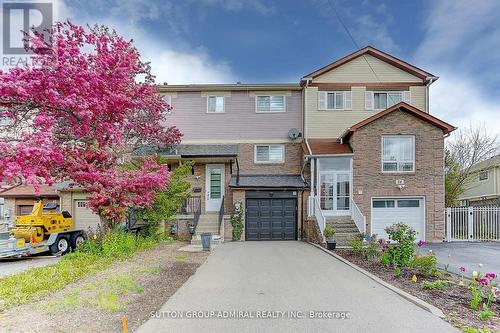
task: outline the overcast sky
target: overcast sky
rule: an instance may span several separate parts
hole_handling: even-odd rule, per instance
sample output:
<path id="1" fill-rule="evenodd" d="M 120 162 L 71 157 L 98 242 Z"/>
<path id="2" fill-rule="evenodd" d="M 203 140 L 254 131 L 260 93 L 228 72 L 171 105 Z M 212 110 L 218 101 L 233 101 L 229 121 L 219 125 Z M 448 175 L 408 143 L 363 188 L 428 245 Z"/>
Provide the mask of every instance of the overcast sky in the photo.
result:
<path id="1" fill-rule="evenodd" d="M 248 83 L 271 82 L 298 82 L 301 76 L 352 52 L 356 49 L 326 0 L 70 0 L 56 1 L 58 19 L 69 19 L 80 24 L 105 24 L 116 28 L 120 34 L 133 39 L 144 58 L 150 61 L 158 82 L 179 83 L 214 83 L 242 81 Z M 500 1 L 491 0 L 471 1 L 444 0 L 412 1 L 366 1 L 330 0 L 337 10 L 360 47 L 371 45 L 400 58 L 440 77 L 431 88 L 431 113 L 457 126 L 484 122 L 490 133 L 500 133 L 500 27 L 497 16 L 500 12 Z"/>

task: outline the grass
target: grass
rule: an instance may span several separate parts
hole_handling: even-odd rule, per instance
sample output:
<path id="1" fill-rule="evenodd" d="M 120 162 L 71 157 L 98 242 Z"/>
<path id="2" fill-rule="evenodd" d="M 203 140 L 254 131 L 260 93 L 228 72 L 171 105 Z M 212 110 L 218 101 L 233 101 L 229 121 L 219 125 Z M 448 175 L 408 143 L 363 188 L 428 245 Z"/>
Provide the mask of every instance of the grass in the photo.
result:
<path id="1" fill-rule="evenodd" d="M 447 287 L 448 281 L 439 279 L 433 282 L 432 282 L 425 280 L 422 283 L 422 287 L 425 289 L 433 290 L 435 289 L 439 290 L 443 290 Z"/>
<path id="2" fill-rule="evenodd" d="M 93 239 L 85 242 L 78 251 L 66 255 L 56 264 L 30 269 L 18 274 L 8 276 L 0 279 L 0 310 L 23 304 L 33 300 L 41 298 L 62 289 L 67 285 L 93 273 L 107 268 L 114 262 L 132 256 L 136 251 L 150 248 L 161 240 L 160 238 L 137 238 L 132 235 L 117 230 L 105 235 L 103 239 Z M 126 284 L 125 280 L 116 280 L 117 283 Z"/>

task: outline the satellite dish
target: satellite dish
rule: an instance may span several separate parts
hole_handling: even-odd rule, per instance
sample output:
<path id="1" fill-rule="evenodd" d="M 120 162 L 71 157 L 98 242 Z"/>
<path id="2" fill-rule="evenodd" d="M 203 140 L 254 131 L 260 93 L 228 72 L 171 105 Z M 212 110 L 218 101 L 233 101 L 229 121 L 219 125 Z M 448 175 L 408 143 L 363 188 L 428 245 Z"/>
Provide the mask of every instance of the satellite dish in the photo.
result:
<path id="1" fill-rule="evenodd" d="M 296 128 L 293 128 L 289 130 L 288 135 L 290 139 L 294 141 L 298 138 L 302 136 L 301 135 L 300 131 Z"/>

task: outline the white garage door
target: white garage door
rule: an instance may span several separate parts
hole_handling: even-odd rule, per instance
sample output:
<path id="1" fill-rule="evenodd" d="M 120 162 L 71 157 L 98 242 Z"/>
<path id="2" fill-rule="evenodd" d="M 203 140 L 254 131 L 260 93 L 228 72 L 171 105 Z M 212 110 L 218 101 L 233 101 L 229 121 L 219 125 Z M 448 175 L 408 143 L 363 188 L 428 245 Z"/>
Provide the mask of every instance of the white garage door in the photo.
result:
<path id="1" fill-rule="evenodd" d="M 417 233 L 416 240 L 425 240 L 424 225 L 425 216 L 424 209 L 424 199 L 420 198 L 378 198 L 376 199 L 372 199 L 372 234 L 377 234 L 379 238 L 383 238 L 388 239 L 387 235 L 384 229 L 388 226 L 393 224 L 402 222 L 412 227 Z"/>
<path id="2" fill-rule="evenodd" d="M 93 213 L 87 206 L 87 200 L 74 200 L 73 218 L 74 224 L 74 228 L 80 230 L 88 231 L 89 227 L 90 228 L 95 230 L 100 221 L 99 215 Z"/>

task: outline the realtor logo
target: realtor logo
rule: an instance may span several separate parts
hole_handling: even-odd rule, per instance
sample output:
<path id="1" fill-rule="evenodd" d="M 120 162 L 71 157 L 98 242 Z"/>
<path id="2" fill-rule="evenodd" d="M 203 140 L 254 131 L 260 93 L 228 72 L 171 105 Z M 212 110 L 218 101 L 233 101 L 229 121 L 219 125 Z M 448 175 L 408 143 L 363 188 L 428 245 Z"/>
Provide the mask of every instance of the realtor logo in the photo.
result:
<path id="1" fill-rule="evenodd" d="M 36 31 L 47 35 L 46 29 L 51 29 L 53 22 L 53 4 L 50 2 L 10 2 L 2 1 L 2 21 L 1 25 L 2 33 L 2 47 L 3 55 L 26 55 L 27 53 L 24 47 L 23 37 L 25 32 L 32 34 L 32 28 Z"/>

